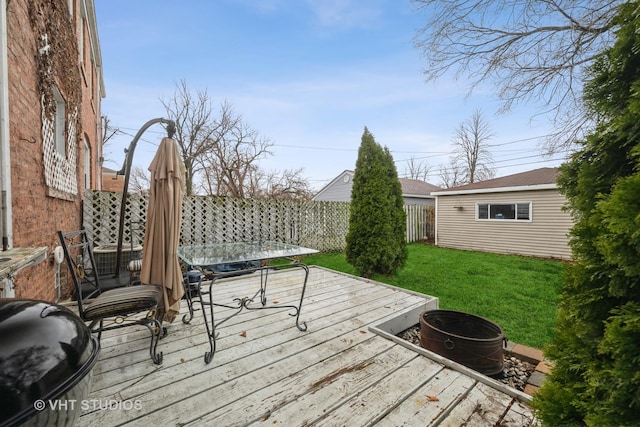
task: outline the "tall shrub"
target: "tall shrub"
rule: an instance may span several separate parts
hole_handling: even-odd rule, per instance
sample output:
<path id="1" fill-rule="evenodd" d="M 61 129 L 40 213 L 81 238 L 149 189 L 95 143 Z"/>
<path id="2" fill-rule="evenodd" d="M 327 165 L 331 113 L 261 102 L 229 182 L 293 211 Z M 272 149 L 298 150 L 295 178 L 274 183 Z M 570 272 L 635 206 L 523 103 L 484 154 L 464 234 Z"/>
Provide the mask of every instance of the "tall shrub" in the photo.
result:
<path id="1" fill-rule="evenodd" d="M 393 159 L 389 151 L 376 143 L 373 135 L 365 128 L 362 137 L 353 181 L 349 227 L 346 239 L 346 259 L 363 277 L 371 277 L 374 273 L 391 274 L 403 266 L 407 258 L 406 235 L 406 219 L 401 187 Z"/>
<path id="2" fill-rule="evenodd" d="M 544 353 L 555 362 L 555 366 L 533 401 L 543 421 L 550 425 L 637 425 L 640 419 L 640 33 L 640 2 L 632 1 L 621 6 L 614 22 L 617 28 L 615 45 L 600 55 L 591 70 L 590 79 L 585 86 L 585 104 L 597 121 L 596 130 L 581 143 L 580 149 L 562 169 L 560 187 L 568 199 L 568 206 L 576 222 L 571 234 L 571 242 L 575 263 L 568 269 L 558 313 L 556 336 Z"/>

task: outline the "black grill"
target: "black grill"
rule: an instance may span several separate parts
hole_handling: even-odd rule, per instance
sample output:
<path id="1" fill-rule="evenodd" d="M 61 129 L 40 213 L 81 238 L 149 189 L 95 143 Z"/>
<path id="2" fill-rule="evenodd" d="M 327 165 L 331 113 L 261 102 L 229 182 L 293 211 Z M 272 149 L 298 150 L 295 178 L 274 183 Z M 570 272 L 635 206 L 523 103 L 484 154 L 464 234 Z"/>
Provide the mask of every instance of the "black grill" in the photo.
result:
<path id="1" fill-rule="evenodd" d="M 80 401 L 88 396 L 92 370 L 99 354 L 99 344 L 79 317 L 64 307 L 42 301 L 30 300 L 0 299 L 0 403 L 0 426 L 23 425 L 71 425 L 80 414 Z"/>

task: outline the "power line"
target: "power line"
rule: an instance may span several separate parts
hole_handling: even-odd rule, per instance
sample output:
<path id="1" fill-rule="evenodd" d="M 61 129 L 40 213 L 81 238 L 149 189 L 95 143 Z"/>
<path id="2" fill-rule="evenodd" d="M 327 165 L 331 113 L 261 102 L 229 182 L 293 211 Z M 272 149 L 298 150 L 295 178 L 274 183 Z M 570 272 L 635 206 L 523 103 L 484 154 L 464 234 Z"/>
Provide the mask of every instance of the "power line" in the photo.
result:
<path id="1" fill-rule="evenodd" d="M 526 156 L 500 160 L 493 163 L 500 163 L 509 161 L 520 160 L 531 158 L 541 157 L 538 155 L 529 155 L 531 156 Z M 571 153 L 573 151 L 571 150 L 565 150 L 557 152 L 557 154 Z M 562 160 L 560 159 L 550 159 L 547 161 L 558 160 Z"/>
<path id="2" fill-rule="evenodd" d="M 124 132 L 123 129 L 137 133 L 140 129 L 122 127 L 116 126 L 110 126 L 114 129 L 118 130 L 127 135 L 129 135 L 130 134 Z M 162 131 L 150 128 L 145 131 L 145 135 L 147 133 L 166 134 L 166 130 Z"/>
<path id="3" fill-rule="evenodd" d="M 498 169 L 561 161 L 565 158 L 551 158 L 528 162 L 509 164 L 504 164 L 515 161 L 536 158 L 540 158 L 539 154 L 525 156 L 504 158 L 493 162 L 492 164 L 497 166 Z M 273 144 L 274 147 L 327 151 L 348 152 L 357 152 L 359 149 L 327 147 L 309 146 L 286 144 Z M 425 156 L 394 160 L 397 163 L 426 159 L 451 154 L 451 152 L 408 151 L 390 150 L 393 153 L 406 153 L 429 154 Z M 488 145 L 487 147 L 501 147 L 518 143 L 530 141 L 547 137 L 549 135 L 543 135 L 539 136 L 531 137 L 501 143 Z M 452 167 L 439 168 L 437 172 L 429 173 L 424 177 L 438 178 L 441 172 L 452 171 Z M 530 148 L 503 150 L 497 155 L 511 153 L 531 152 Z M 136 129 L 128 128 L 118 128 L 121 134 L 134 138 L 134 135 L 124 130 L 137 131 Z M 139 139 L 154 146 L 158 146 L 157 142 L 142 138 Z M 163 135 L 166 131 L 152 130 L 148 130 L 148 132 Z M 332 179 L 318 179 L 308 181 L 312 182 L 328 182 Z M 558 154 L 569 153 L 573 150 L 566 150 L 555 153 Z"/>
<path id="4" fill-rule="evenodd" d="M 281 144 L 273 144 L 274 147 L 292 148 L 303 149 L 317 150 L 326 151 L 338 151 L 353 152 L 357 152 L 358 150 L 357 149 L 341 148 L 324 147 L 304 146 L 293 145 Z"/>
<path id="5" fill-rule="evenodd" d="M 359 150 L 356 148 L 348 148 L 309 146 L 290 144 L 273 144 L 274 147 L 315 150 L 324 151 L 356 152 Z M 428 156 L 422 156 L 418 158 L 413 158 L 413 160 L 425 159 L 432 157 L 436 157 L 452 153 L 448 151 L 415 151 L 391 150 L 391 153 L 402 154 L 425 154 Z M 541 135 L 532 137 L 519 139 L 496 144 L 491 144 L 487 145 L 488 148 L 495 147 L 501 147 L 518 143 L 542 139 L 551 135 Z M 530 149 L 520 149 L 520 151 L 530 151 Z"/>
<path id="6" fill-rule="evenodd" d="M 532 137 L 516 140 L 498 144 L 490 144 L 486 146 L 489 147 L 496 147 L 508 145 L 520 142 L 524 142 L 539 139 L 546 138 L 550 136 L 551 135 L 542 135 L 540 136 Z"/>
<path id="7" fill-rule="evenodd" d="M 311 146 L 290 144 L 273 144 L 273 147 L 277 147 L 326 151 L 351 152 L 357 152 L 359 148 L 348 148 Z M 389 150 L 393 153 L 400 154 L 424 154 L 428 155 L 417 158 L 413 158 L 413 160 L 418 160 L 450 154 L 452 153 L 448 151 L 417 151 Z M 501 147 L 518 143 L 546 138 L 551 135 L 540 135 L 537 136 L 519 139 L 496 144 L 491 144 L 487 145 L 488 148 L 497 147 Z M 134 136 L 129 133 L 122 131 L 124 130 L 135 131 L 136 133 L 138 129 L 120 127 L 116 127 L 122 133 L 129 136 Z M 157 130 L 149 129 L 146 133 L 154 133 L 162 135 L 167 132 Z M 520 151 L 528 151 L 531 149 L 520 149 Z M 159 144 L 153 144 L 157 146 Z"/>
<path id="8" fill-rule="evenodd" d="M 565 158 L 554 158 L 550 159 L 543 159 L 536 161 L 524 162 L 522 163 L 506 164 L 498 166 L 497 169 L 501 169 L 521 166 L 525 166 L 544 163 L 549 163 L 561 161 L 565 161 Z M 425 175 L 425 178 L 439 178 L 441 173 L 442 172 L 446 172 L 455 170 L 451 167 L 446 167 L 444 168 L 440 168 L 435 172 L 431 172 Z M 520 160 L 528 158 L 537 157 L 539 156 L 527 156 L 523 157 L 504 160 L 504 162 L 516 160 Z M 408 174 L 403 174 L 402 177 L 407 177 Z"/>

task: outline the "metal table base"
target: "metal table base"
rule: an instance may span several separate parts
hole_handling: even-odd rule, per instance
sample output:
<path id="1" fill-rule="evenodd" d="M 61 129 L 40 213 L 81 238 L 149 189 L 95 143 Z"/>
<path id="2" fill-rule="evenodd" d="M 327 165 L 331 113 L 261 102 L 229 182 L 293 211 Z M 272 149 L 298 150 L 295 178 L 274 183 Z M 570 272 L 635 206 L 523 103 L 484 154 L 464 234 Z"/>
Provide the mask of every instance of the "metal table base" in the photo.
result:
<path id="1" fill-rule="evenodd" d="M 202 312 L 210 346 L 210 350 L 205 352 L 204 359 L 205 363 L 210 363 L 216 351 L 216 340 L 219 334 L 216 330 L 228 320 L 238 315 L 245 309 L 250 310 L 289 309 L 294 311 L 288 315 L 296 318 L 295 323 L 296 327 L 303 332 L 307 330 L 306 322 L 300 322 L 300 314 L 305 293 L 310 268 L 296 260 L 290 259 L 288 264 L 272 265 L 254 267 L 227 273 L 219 273 L 208 275 L 202 272 L 199 282 L 189 284 L 189 277 L 185 277 L 185 291 L 189 312 L 183 316 L 183 322 L 188 324 L 194 317 L 193 297 L 190 292 L 195 291 L 199 301 Z M 267 306 L 267 286 L 269 270 L 279 270 L 288 268 L 300 268 L 304 270 L 304 278 L 299 303 L 294 305 Z M 260 287 L 252 297 L 233 298 L 233 305 L 213 302 L 213 288 L 218 279 L 234 276 L 239 274 L 260 272 Z M 221 307 L 235 310 L 232 314 L 216 323 L 214 313 L 214 307 Z M 210 322 L 207 318 L 206 309 L 209 306 Z M 258 298 L 259 306 L 251 305 Z M 204 300 L 205 295 L 209 295 L 209 301 Z M 210 289 L 203 291 L 203 284 Z M 205 277 L 207 282 L 202 283 Z"/>

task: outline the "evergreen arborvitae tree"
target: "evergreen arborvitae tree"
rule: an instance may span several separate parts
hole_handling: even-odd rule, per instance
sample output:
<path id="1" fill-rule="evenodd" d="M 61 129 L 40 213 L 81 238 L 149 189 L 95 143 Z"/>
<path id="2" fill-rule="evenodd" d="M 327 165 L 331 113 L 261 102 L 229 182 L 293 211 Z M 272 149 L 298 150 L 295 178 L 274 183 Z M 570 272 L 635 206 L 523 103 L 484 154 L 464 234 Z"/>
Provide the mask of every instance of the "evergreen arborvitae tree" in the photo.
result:
<path id="1" fill-rule="evenodd" d="M 352 189 L 349 228 L 346 238 L 346 259 L 364 277 L 370 277 L 374 274 L 392 274 L 398 269 L 404 266 L 407 256 L 406 237 L 406 219 L 401 187 L 393 159 L 389 151 L 376 143 L 372 134 L 365 128 L 358 153 Z"/>
<path id="2" fill-rule="evenodd" d="M 542 420 L 550 425 L 637 425 L 640 421 L 640 11 L 640 2 L 636 0 L 622 5 L 614 22 L 618 29 L 614 46 L 601 54 L 591 69 L 590 79 L 585 86 L 585 103 L 597 121 L 596 131 L 582 142 L 581 148 L 562 169 L 560 188 L 568 199 L 568 206 L 576 222 L 571 233 L 571 242 L 575 263 L 568 267 L 558 312 L 556 334 L 552 343 L 545 351 L 547 357 L 555 361 L 555 367 L 536 395 L 534 403 Z"/>
<path id="3" fill-rule="evenodd" d="M 393 258 L 390 264 L 391 268 L 390 272 L 395 271 L 405 265 L 408 255 L 408 251 L 406 241 L 406 213 L 404 209 L 404 199 L 402 195 L 402 187 L 399 180 L 395 163 L 391 154 L 387 147 L 384 148 L 385 159 L 388 169 L 388 177 L 390 189 L 390 196 L 393 202 L 392 217 L 392 224 L 393 228 L 389 244 L 393 248 L 390 252 Z"/>

